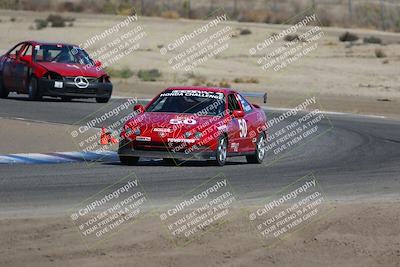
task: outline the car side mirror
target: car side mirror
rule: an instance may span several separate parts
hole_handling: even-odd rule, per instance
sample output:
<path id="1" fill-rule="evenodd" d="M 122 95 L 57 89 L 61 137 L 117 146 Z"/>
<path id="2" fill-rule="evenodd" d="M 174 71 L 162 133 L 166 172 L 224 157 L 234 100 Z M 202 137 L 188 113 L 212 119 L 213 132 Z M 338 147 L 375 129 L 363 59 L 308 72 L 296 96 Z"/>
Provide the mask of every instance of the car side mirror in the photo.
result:
<path id="1" fill-rule="evenodd" d="M 144 111 L 144 107 L 140 104 L 136 104 L 133 109 L 135 112 L 143 113 Z"/>
<path id="2" fill-rule="evenodd" d="M 102 65 L 102 63 L 100 61 L 96 60 L 95 63 L 96 68 L 97 67 L 101 67 Z"/>
<path id="3" fill-rule="evenodd" d="M 24 62 L 29 63 L 31 63 L 32 59 L 32 57 L 28 55 L 23 55 L 25 56 L 20 56 L 20 58 L 19 59 Z"/>
<path id="4" fill-rule="evenodd" d="M 233 117 L 236 118 L 240 118 L 244 117 L 245 113 L 244 115 L 244 111 L 240 110 L 234 110 L 232 114 Z"/>

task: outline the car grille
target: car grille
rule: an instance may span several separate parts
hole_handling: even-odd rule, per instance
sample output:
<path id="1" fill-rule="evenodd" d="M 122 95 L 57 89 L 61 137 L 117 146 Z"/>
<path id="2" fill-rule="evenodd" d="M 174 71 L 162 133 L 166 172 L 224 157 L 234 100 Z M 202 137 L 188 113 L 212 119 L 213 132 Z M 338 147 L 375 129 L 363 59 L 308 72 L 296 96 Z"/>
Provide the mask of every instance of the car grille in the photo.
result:
<path id="1" fill-rule="evenodd" d="M 67 93 L 76 93 L 80 94 L 78 93 L 85 94 L 96 94 L 97 89 L 83 88 L 66 88 L 65 91 Z"/>
<path id="2" fill-rule="evenodd" d="M 135 142 L 135 149 L 141 150 L 156 151 L 169 151 L 182 152 L 188 148 L 190 146 L 180 146 L 185 144 L 181 143 L 174 143 L 174 145 L 170 147 L 166 143 L 158 142 L 150 141 L 152 142 Z"/>
<path id="3" fill-rule="evenodd" d="M 95 77 L 83 77 L 87 79 L 89 83 L 98 83 L 99 79 Z M 69 82 L 76 82 L 74 81 L 76 77 L 64 77 L 64 81 Z"/>

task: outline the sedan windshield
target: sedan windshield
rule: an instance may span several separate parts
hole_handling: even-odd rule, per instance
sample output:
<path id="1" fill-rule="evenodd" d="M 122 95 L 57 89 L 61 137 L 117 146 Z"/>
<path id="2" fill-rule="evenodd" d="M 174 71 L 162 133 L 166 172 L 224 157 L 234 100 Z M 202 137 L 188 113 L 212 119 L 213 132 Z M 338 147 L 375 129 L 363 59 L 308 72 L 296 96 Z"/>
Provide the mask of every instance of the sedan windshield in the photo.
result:
<path id="1" fill-rule="evenodd" d="M 78 47 L 67 45 L 36 45 L 34 51 L 34 60 L 38 62 L 46 62 L 69 63 L 73 63 L 85 65 L 94 65 L 92 60 L 86 52 Z"/>
<path id="2" fill-rule="evenodd" d="M 192 90 L 173 90 L 171 91 L 167 91 L 163 93 L 148 107 L 147 112 L 158 112 L 179 113 L 194 114 L 214 116 L 219 116 L 223 114 L 224 109 L 225 105 L 224 94 L 219 92 L 212 92 Z"/>

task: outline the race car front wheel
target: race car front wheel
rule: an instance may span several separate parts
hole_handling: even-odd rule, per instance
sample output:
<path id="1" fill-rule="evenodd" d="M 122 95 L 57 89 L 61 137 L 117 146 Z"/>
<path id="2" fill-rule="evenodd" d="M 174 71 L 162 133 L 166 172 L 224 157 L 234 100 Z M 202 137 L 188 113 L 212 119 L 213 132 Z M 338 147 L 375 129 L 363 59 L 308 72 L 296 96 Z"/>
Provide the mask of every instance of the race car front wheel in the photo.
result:
<path id="1" fill-rule="evenodd" d="M 176 162 L 177 160 L 173 158 L 163 158 L 163 162 L 167 165 L 169 166 L 173 166 L 177 165 Z"/>
<path id="2" fill-rule="evenodd" d="M 111 96 L 103 98 L 98 97 L 96 98 L 96 102 L 99 103 L 108 103 L 109 99 L 110 101 Z"/>
<path id="3" fill-rule="evenodd" d="M 29 100 L 41 100 L 42 98 L 42 96 L 40 92 L 40 88 L 38 86 L 38 82 L 36 77 L 32 76 L 29 83 L 28 88 Z"/>
<path id="4" fill-rule="evenodd" d="M 123 165 L 127 165 L 132 166 L 137 165 L 138 161 L 139 161 L 139 157 L 123 156 L 119 156 L 120 161 Z"/>
<path id="5" fill-rule="evenodd" d="M 9 93 L 9 92 L 5 87 L 3 83 L 3 79 L 1 75 L 0 76 L 0 98 L 7 98 Z"/>
<path id="6" fill-rule="evenodd" d="M 256 142 L 256 146 L 255 153 L 252 155 L 246 156 L 247 162 L 250 163 L 255 163 L 260 164 L 263 162 L 265 155 L 265 137 L 264 133 L 261 133 L 258 137 Z"/>
<path id="7" fill-rule="evenodd" d="M 227 139 L 225 136 L 221 136 L 218 140 L 218 143 L 216 151 L 216 160 L 211 162 L 218 166 L 222 166 L 225 165 L 227 156 Z"/>

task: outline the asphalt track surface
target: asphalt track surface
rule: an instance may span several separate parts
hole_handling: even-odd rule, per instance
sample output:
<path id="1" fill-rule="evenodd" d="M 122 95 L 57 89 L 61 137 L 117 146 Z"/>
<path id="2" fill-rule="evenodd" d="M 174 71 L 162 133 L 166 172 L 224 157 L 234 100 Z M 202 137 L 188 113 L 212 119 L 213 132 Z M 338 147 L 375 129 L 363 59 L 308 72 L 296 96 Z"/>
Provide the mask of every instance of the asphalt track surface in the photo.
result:
<path id="1" fill-rule="evenodd" d="M 64 214 L 72 207 L 127 175 L 134 172 L 154 205 L 163 205 L 168 203 L 218 174 L 224 174 L 229 180 L 238 198 L 244 203 L 259 202 L 301 177 L 313 172 L 329 200 L 336 201 L 374 199 L 400 200 L 400 122 L 391 120 L 363 116 L 334 114 L 329 115 L 330 123 L 321 120 L 320 130 L 329 129 L 324 134 L 293 150 L 284 157 L 270 165 L 247 164 L 243 158 L 231 158 L 225 167 L 210 166 L 202 162 L 187 162 L 180 166 L 169 166 L 160 161 L 144 161 L 133 167 L 120 165 L 119 162 L 100 162 L 89 165 L 85 163 L 26 165 L 0 165 L 0 213 L 20 215 L 35 214 Z M 90 101 L 76 101 L 71 103 L 49 100 L 42 102 L 30 102 L 20 98 L 0 100 L 0 118 L 22 118 L 30 120 L 58 123 L 72 124 L 88 114 L 104 106 Z M 124 100 L 115 99 L 111 101 L 113 105 Z M 273 111 L 266 110 L 267 114 Z"/>

